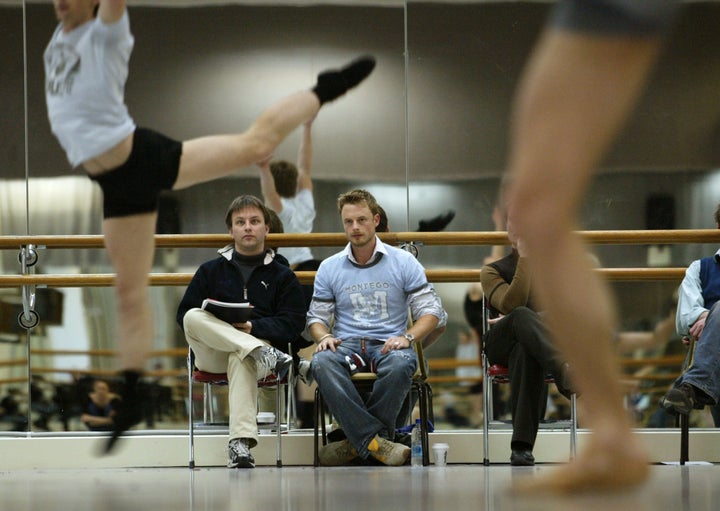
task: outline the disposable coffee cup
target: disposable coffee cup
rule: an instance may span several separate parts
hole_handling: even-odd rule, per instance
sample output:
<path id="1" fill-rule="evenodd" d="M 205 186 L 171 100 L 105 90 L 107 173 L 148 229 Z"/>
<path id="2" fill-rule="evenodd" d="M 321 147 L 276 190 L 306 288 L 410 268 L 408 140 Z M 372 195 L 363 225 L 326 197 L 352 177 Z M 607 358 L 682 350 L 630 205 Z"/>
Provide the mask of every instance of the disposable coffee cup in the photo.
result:
<path id="1" fill-rule="evenodd" d="M 434 462 L 435 466 L 447 466 L 447 457 L 449 446 L 447 443 L 433 443 L 432 447 L 434 458 Z"/>
<path id="2" fill-rule="evenodd" d="M 257 422 L 260 435 L 261 434 L 268 434 L 272 433 L 272 429 L 275 424 L 275 414 L 271 412 L 259 412 L 257 416 Z"/>

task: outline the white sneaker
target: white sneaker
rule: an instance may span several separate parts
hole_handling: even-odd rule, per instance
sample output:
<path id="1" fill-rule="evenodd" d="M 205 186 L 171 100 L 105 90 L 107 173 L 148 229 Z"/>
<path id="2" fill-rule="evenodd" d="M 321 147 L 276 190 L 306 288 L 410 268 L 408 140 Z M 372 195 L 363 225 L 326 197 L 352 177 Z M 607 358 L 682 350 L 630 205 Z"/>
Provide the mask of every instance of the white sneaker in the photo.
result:
<path id="1" fill-rule="evenodd" d="M 227 468 L 254 468 L 255 461 L 253 457 L 250 453 L 249 443 L 248 439 L 242 438 L 230 440 L 228 447 L 228 461 Z"/>
<path id="2" fill-rule="evenodd" d="M 273 373 L 280 381 L 284 378 L 292 364 L 293 360 L 291 356 L 273 347 L 266 346 L 259 349 L 259 353 L 254 357 L 257 363 L 257 376 L 258 380 L 263 380 Z"/>

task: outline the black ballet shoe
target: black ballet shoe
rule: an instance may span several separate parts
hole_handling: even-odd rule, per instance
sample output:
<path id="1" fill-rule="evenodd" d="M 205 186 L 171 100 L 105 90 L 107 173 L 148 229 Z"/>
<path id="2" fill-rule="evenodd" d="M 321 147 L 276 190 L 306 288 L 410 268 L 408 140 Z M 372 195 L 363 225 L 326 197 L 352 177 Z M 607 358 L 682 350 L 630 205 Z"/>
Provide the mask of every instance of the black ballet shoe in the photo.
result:
<path id="1" fill-rule="evenodd" d="M 321 104 L 332 101 L 343 95 L 349 90 L 355 87 L 371 74 L 376 64 L 374 56 L 366 55 L 355 59 L 339 70 L 330 70 L 322 72 L 318 76 L 317 85 L 313 88 L 313 92 L 318 96 Z"/>
<path id="2" fill-rule="evenodd" d="M 122 372 L 123 378 L 123 382 L 120 394 L 122 399 L 118 402 L 115 415 L 113 418 L 113 429 L 110 437 L 104 446 L 103 454 L 108 454 L 113 450 L 122 434 L 141 421 L 143 417 L 144 403 L 144 397 L 140 394 L 138 386 L 141 373 L 131 370 L 127 370 Z"/>
<path id="3" fill-rule="evenodd" d="M 419 219 L 418 232 L 437 232 L 441 231 L 454 219 L 456 212 L 450 208 L 444 213 L 430 219 Z"/>

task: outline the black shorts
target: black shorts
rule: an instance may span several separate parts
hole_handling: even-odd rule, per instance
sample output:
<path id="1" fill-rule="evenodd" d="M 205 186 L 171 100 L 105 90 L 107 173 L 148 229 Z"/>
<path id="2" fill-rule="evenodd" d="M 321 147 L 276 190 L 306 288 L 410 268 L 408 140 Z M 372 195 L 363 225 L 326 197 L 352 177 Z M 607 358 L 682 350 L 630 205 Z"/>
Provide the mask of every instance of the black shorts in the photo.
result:
<path id="1" fill-rule="evenodd" d="M 160 191 L 172 189 L 177 179 L 182 151 L 182 143 L 149 129 L 137 128 L 134 133 L 132 151 L 126 162 L 117 168 L 90 178 L 98 183 L 103 192 L 103 210 L 104 218 L 119 217 L 158 211 Z"/>

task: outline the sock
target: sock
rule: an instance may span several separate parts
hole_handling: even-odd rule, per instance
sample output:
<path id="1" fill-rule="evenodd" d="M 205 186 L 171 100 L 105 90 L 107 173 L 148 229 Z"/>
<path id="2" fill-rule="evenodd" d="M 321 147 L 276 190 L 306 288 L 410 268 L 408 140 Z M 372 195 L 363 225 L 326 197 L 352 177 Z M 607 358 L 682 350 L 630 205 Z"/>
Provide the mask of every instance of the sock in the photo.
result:
<path id="1" fill-rule="evenodd" d="M 362 82 L 374 69 L 376 62 L 373 56 L 362 56 L 352 61 L 340 70 L 333 70 L 325 71 L 319 74 L 317 84 L 312 90 L 316 95 L 320 101 L 321 105 L 339 97 Z"/>
<path id="2" fill-rule="evenodd" d="M 511 442 L 511 450 L 527 451 L 531 451 L 532 453 L 533 448 L 534 447 L 529 444 L 525 442 L 524 442 L 517 441 L 519 442 Z"/>
<path id="3" fill-rule="evenodd" d="M 265 347 L 264 346 L 262 347 L 258 347 L 252 350 L 249 354 L 252 358 L 259 362 L 260 362 L 262 358 L 262 354 Z"/>
<path id="4" fill-rule="evenodd" d="M 374 452 L 379 450 L 379 443 L 376 435 L 368 445 L 367 449 Z"/>
<path id="5" fill-rule="evenodd" d="M 111 435 L 104 447 L 104 453 L 108 453 L 113 450 L 119 438 L 123 433 L 142 420 L 144 411 L 143 408 L 145 401 L 138 391 L 138 384 L 141 376 L 140 372 L 132 370 L 127 370 L 122 372 L 123 378 L 123 383 L 121 393 L 122 398 L 117 407 Z"/>

